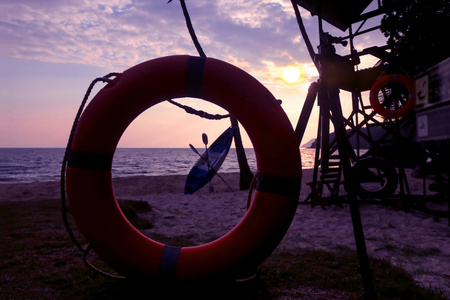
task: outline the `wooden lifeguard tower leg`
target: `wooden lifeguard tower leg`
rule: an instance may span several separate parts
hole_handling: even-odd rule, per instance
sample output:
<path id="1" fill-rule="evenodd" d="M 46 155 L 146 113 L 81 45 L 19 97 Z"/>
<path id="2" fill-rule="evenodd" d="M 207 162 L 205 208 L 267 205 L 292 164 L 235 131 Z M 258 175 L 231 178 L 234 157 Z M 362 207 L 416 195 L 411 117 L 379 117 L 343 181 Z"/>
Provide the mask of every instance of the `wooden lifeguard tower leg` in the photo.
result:
<path id="1" fill-rule="evenodd" d="M 351 162 L 351 158 L 353 151 L 345 131 L 344 120 L 340 103 L 339 93 L 339 89 L 335 88 L 328 88 L 328 98 L 330 105 L 330 109 L 332 113 L 332 120 L 334 125 L 339 152 L 341 158 L 345 182 L 344 186 L 349 198 L 349 203 L 352 221 L 358 256 L 365 293 L 365 297 L 368 299 L 376 299 L 376 294 L 373 284 L 371 271 L 369 263 L 367 251 L 360 213 L 357 201 L 357 196 L 355 187 L 357 183 L 355 174 L 352 174 Z"/>

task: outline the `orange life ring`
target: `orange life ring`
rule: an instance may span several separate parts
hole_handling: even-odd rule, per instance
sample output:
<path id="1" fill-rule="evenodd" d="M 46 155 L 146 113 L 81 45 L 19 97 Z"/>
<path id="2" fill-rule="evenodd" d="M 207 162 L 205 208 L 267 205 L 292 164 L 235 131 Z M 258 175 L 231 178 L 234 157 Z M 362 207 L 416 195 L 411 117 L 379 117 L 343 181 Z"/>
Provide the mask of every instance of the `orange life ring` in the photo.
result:
<path id="1" fill-rule="evenodd" d="M 216 59 L 185 56 L 170 56 L 144 62 L 125 71 L 111 83 L 98 92 L 80 117 L 71 146 L 66 173 L 66 183 L 69 206 L 79 230 L 92 245 L 97 255 L 118 272 L 127 277 L 158 276 L 163 275 L 179 280 L 198 279 L 218 275 L 234 276 L 240 272 L 257 266 L 275 249 L 287 230 L 295 213 L 299 196 L 301 176 L 301 166 L 299 150 L 293 129 L 286 115 L 272 94 L 259 82 L 241 69 Z M 111 169 L 112 159 L 119 140 L 128 125 L 143 111 L 164 100 L 182 97 L 196 97 L 212 102 L 227 110 L 240 121 L 252 141 L 257 159 L 258 181 L 251 205 L 244 217 L 231 231 L 213 242 L 198 246 L 177 248 L 162 244 L 145 236 L 131 225 L 120 210 L 113 191 Z"/>
<path id="2" fill-rule="evenodd" d="M 415 90 L 414 84 L 413 80 L 409 77 L 401 74 L 388 74 L 390 75 L 385 75 L 377 79 L 371 88 L 370 93 L 370 103 L 374 111 L 380 115 L 386 118 L 399 118 L 406 115 L 414 108 Z M 392 110 L 383 106 L 379 101 L 378 96 L 379 93 L 382 88 L 393 82 L 399 83 L 405 86 L 408 91 L 408 99 L 404 105 L 398 109 Z"/>

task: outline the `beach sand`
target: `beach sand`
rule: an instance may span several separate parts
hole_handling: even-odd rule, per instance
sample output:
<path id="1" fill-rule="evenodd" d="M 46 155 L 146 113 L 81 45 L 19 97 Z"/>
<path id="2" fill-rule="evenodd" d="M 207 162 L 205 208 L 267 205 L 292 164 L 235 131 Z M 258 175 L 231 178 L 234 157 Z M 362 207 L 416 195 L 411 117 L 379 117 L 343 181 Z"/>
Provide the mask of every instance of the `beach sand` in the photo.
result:
<path id="1" fill-rule="evenodd" d="M 216 176 L 212 182 L 214 193 L 209 193 L 209 184 L 194 195 L 183 195 L 185 176 L 170 176 L 115 178 L 113 181 L 116 198 L 126 200 L 144 200 L 152 206 L 153 210 L 141 216 L 149 219 L 155 226 L 151 229 L 147 229 L 143 233 L 186 238 L 193 244 L 201 244 L 218 238 L 233 228 L 240 220 L 246 211 L 249 191 L 238 191 L 238 174 L 220 174 L 231 187 L 232 191 Z M 393 265 L 401 266 L 421 285 L 442 290 L 450 298 L 450 229 L 448 219 L 441 217 L 438 223 L 432 216 L 414 211 L 406 211 L 393 205 L 380 205 L 360 204 L 360 212 L 369 256 L 387 260 Z M 288 251 L 292 249 L 318 249 L 329 250 L 346 248 L 356 250 L 356 245 L 353 233 L 351 216 L 348 203 L 341 206 L 333 204 L 326 206 L 325 210 L 318 206 L 313 207 L 309 204 L 300 204 L 289 230 L 275 251 Z M 30 201 L 42 199 L 56 199 L 60 197 L 59 182 L 45 182 L 41 183 L 0 184 L 0 201 Z M 305 201 L 311 190 L 305 184 L 312 179 L 312 170 L 304 170 L 303 175 L 300 201 Z M 422 180 L 409 177 L 408 181 L 412 194 L 422 195 Z M 445 203 L 431 204 L 442 209 L 448 209 Z"/>

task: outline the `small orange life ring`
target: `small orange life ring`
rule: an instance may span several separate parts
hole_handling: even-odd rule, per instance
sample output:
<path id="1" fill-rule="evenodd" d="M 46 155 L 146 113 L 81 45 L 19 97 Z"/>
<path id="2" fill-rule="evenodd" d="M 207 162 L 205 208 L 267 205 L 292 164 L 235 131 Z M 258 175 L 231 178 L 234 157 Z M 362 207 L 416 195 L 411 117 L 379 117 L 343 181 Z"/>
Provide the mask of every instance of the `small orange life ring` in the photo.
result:
<path id="1" fill-rule="evenodd" d="M 274 250 L 288 229 L 296 210 L 300 190 L 301 172 L 300 154 L 296 138 L 289 120 L 276 99 L 261 83 L 241 69 L 216 59 L 185 56 L 169 56 L 148 61 L 130 68 L 98 92 L 80 117 L 72 142 L 66 172 L 66 183 L 69 206 L 79 230 L 92 245 L 97 255 L 119 273 L 127 277 L 158 277 L 162 275 L 178 280 L 197 279 L 213 276 L 235 276 L 244 270 L 256 267 Z M 111 167 L 113 155 L 121 136 L 129 124 L 142 112 L 161 101 L 181 97 L 194 97 L 203 99 L 221 106 L 238 119 L 246 130 L 253 144 L 257 159 L 258 181 L 250 207 L 240 222 L 229 232 L 215 241 L 203 245 L 190 247 L 172 247 L 148 238 L 131 225 L 121 211 L 113 192 Z"/>
<path id="2" fill-rule="evenodd" d="M 371 88 L 370 93 L 370 103 L 374 111 L 380 115 L 386 118 L 399 118 L 406 115 L 414 108 L 415 90 L 414 84 L 413 80 L 409 77 L 401 74 L 388 74 L 390 75 L 385 75 L 377 79 Z M 378 96 L 381 89 L 392 83 L 399 83 L 406 87 L 408 94 L 408 99 L 401 108 L 395 109 L 391 109 L 382 105 L 384 104 L 380 103 Z"/>

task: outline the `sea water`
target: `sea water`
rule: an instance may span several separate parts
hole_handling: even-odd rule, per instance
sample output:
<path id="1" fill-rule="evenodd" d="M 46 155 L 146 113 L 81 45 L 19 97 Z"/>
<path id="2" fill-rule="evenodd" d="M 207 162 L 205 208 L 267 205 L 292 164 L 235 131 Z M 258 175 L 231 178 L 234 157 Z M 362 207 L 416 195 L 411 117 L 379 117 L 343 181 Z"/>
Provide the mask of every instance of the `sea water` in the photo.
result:
<path id="1" fill-rule="evenodd" d="M 187 175 L 199 157 L 198 154 L 194 153 L 190 148 L 118 148 L 114 155 L 112 167 L 112 177 L 140 176 Z M 60 180 L 62 165 L 65 149 L 61 148 L 0 148 L 0 183 L 33 182 L 55 181 Z M 239 166 L 237 161 L 236 150 L 232 148 L 218 173 L 228 173 L 239 172 Z M 301 148 L 302 168 L 313 168 L 314 160 L 314 149 L 306 148 Z M 256 159 L 254 150 L 250 148 L 244 151 L 250 168 L 254 173 L 256 170 Z M 203 153 L 205 149 L 198 149 L 199 152 Z"/>

